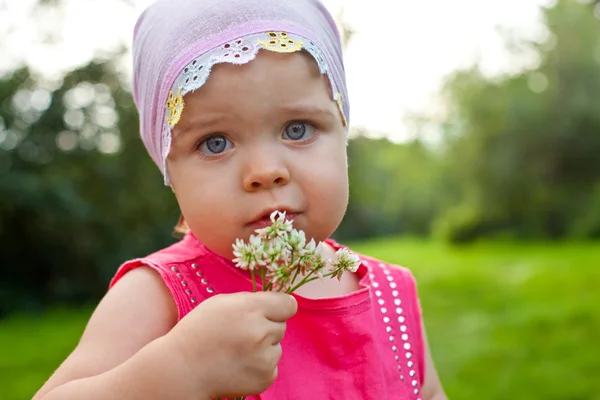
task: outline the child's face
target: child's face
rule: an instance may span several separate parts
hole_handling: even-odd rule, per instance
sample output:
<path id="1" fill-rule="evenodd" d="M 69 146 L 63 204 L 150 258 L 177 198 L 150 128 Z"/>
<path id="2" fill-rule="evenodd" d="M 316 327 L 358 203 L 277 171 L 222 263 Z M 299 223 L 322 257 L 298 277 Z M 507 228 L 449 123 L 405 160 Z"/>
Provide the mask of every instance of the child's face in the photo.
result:
<path id="1" fill-rule="evenodd" d="M 184 218 L 195 236 L 217 254 L 232 258 L 232 244 L 236 238 L 247 239 L 262 223 L 256 221 L 275 208 L 294 213 L 294 227 L 305 231 L 307 237 L 320 241 L 330 236 L 339 224 L 346 210 L 348 194 L 346 147 L 346 133 L 325 76 L 320 75 L 317 65 L 310 55 L 303 53 L 281 54 L 260 50 L 256 59 L 244 65 L 220 64 L 215 66 L 206 84 L 196 91 L 185 96 L 185 108 L 181 119 L 173 130 L 173 141 L 168 160 L 168 172 Z"/>

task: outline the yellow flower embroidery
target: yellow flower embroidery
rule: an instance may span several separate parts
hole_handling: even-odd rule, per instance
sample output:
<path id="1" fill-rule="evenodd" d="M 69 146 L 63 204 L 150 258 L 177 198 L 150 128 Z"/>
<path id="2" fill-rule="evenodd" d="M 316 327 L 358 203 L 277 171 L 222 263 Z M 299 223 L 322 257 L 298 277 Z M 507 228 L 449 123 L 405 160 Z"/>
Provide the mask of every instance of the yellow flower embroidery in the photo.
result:
<path id="1" fill-rule="evenodd" d="M 303 43 L 302 41 L 296 41 L 291 39 L 286 32 L 282 32 L 278 33 L 274 32 L 267 32 L 270 39 L 266 42 L 258 39 L 258 43 L 266 49 L 276 52 L 283 53 L 290 53 L 298 51 L 302 49 Z"/>
<path id="2" fill-rule="evenodd" d="M 340 114 L 342 119 L 343 125 L 345 128 L 347 125 L 347 121 L 344 112 L 343 107 L 343 103 L 342 96 L 340 92 L 338 92 L 336 98 L 336 100 Z"/>
<path id="3" fill-rule="evenodd" d="M 171 90 L 169 93 L 169 97 L 166 103 L 166 107 L 169 111 L 169 115 L 168 122 L 169 126 L 172 128 L 179 122 L 184 106 L 183 96 L 181 94 L 182 89 L 179 87 L 178 92 L 176 97 Z"/>

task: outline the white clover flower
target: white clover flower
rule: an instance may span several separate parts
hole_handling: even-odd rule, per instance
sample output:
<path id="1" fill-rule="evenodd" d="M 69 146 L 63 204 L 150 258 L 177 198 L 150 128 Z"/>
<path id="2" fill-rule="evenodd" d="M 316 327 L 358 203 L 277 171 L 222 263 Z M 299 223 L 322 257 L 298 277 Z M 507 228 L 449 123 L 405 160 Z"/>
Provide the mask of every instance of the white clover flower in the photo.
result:
<path id="1" fill-rule="evenodd" d="M 317 275 L 319 279 L 323 279 L 324 277 L 324 268 L 319 268 L 315 271 L 317 271 Z"/>
<path id="2" fill-rule="evenodd" d="M 264 255 L 265 247 L 262 240 L 259 236 L 251 235 L 249 239 L 249 245 L 256 253 L 257 257 L 261 257 Z"/>
<path id="3" fill-rule="evenodd" d="M 282 236 L 289 232 L 293 231 L 292 221 L 286 220 L 286 212 L 274 211 L 270 216 L 272 223 L 271 229 L 275 232 L 273 232 L 274 236 Z"/>
<path id="4" fill-rule="evenodd" d="M 286 212 L 284 211 L 285 212 L 274 211 L 270 216 L 270 218 L 273 223 L 277 223 L 281 224 L 282 230 L 283 230 L 288 232 L 292 230 L 292 221 L 287 220 L 286 217 Z"/>
<path id="5" fill-rule="evenodd" d="M 259 267 L 265 266 L 265 250 L 261 239 L 257 236 L 251 235 L 247 244 L 238 238 L 233 246 L 233 254 L 236 258 L 232 260 L 236 265 L 238 267 L 244 270 L 252 271 Z"/>
<path id="6" fill-rule="evenodd" d="M 256 230 L 257 235 L 265 240 L 271 240 L 277 237 L 282 237 L 293 230 L 292 222 L 287 220 L 285 212 L 274 211 L 270 216 L 271 221 L 271 225 L 267 227 L 260 229 Z"/>
<path id="7" fill-rule="evenodd" d="M 317 254 L 321 253 L 315 244 L 315 243 L 314 239 L 311 239 L 308 243 L 303 246 L 298 248 L 297 251 L 299 257 L 303 259 L 310 258 L 314 258 Z"/>
<path id="8" fill-rule="evenodd" d="M 348 271 L 353 273 L 357 271 L 360 264 L 360 258 L 354 254 L 350 253 L 347 249 L 341 248 L 336 252 L 334 261 L 333 262 L 333 268 Z"/>
<path id="9" fill-rule="evenodd" d="M 290 232 L 289 236 L 288 243 L 294 250 L 297 249 L 302 249 L 304 248 L 306 244 L 306 239 L 305 234 L 303 231 L 299 231 L 294 229 Z"/>
<path id="10" fill-rule="evenodd" d="M 269 280 L 273 287 L 283 291 L 287 290 L 290 286 L 291 277 L 294 272 L 295 271 L 285 264 L 282 264 L 277 266 L 273 265 L 268 267 L 267 272 L 267 276 Z"/>
<path id="11" fill-rule="evenodd" d="M 306 235 L 303 231 L 294 229 L 291 221 L 286 219 L 286 213 L 277 211 L 270 214 L 271 226 L 256 230 L 256 235 L 251 235 L 247 243 L 237 238 L 233 246 L 236 266 L 246 270 L 253 271 L 258 268 L 262 268 L 263 287 L 272 290 L 291 292 L 304 284 L 319 278 L 330 277 L 340 279 L 345 271 L 356 272 L 360 264 L 359 257 L 351 253 L 346 249 L 341 249 L 336 252 L 333 260 L 323 258 L 323 244 L 312 239 L 307 244 Z M 301 279 L 297 284 L 296 279 Z M 252 277 L 254 283 L 254 273 Z"/>
<path id="12" fill-rule="evenodd" d="M 323 257 L 319 254 L 314 255 L 316 256 L 311 257 L 311 261 L 313 270 L 316 271 L 317 275 L 320 279 L 324 279 L 324 275 L 327 270 L 327 261 L 323 259 Z"/>
<path id="13" fill-rule="evenodd" d="M 278 252 L 274 250 L 271 254 L 268 254 L 269 258 L 266 261 L 266 266 L 270 271 L 274 271 L 279 269 L 283 266 L 291 267 L 290 259 L 291 259 L 290 253 L 289 249 L 284 247 L 280 247 Z"/>
<path id="14" fill-rule="evenodd" d="M 235 242 L 233 246 L 234 252 L 238 257 L 240 255 L 235 253 L 239 253 L 241 248 L 245 246 L 244 241 L 238 238 Z"/>
<path id="15" fill-rule="evenodd" d="M 235 244 L 233 253 L 236 258 L 232 259 L 236 266 L 244 270 L 253 270 L 256 265 L 256 258 L 252 249 L 249 245 L 244 244 L 244 242 L 238 239 Z"/>
<path id="16" fill-rule="evenodd" d="M 321 242 L 317 246 L 314 239 L 311 239 L 306 245 L 304 249 L 305 253 L 305 254 L 309 254 L 313 255 L 318 254 L 322 254 L 322 249 L 323 247 Z"/>
<path id="17" fill-rule="evenodd" d="M 280 240 L 274 240 L 272 241 L 266 245 L 266 251 L 265 249 L 266 257 L 267 259 L 272 260 L 278 258 L 281 254 L 283 250 L 285 244 Z"/>
<path id="18" fill-rule="evenodd" d="M 243 241 L 238 238 L 233 246 L 233 255 L 236 257 L 232 260 L 236 265 L 242 269 L 246 269 L 247 265 L 246 257 L 248 252 L 247 247 Z"/>

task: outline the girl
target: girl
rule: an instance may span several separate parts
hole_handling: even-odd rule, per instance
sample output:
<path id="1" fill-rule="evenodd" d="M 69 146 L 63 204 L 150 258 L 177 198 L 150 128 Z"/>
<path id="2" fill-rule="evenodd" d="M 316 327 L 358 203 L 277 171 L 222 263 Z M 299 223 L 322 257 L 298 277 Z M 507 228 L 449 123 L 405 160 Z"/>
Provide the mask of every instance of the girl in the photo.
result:
<path id="1" fill-rule="evenodd" d="M 292 295 L 268 292 L 252 293 L 250 276 L 233 265 L 232 245 L 238 237 L 246 240 L 255 230 L 266 225 L 273 210 L 283 211 L 307 237 L 324 242 L 325 257 L 342 247 L 329 238 L 344 216 L 348 199 L 346 148 L 349 110 L 339 36 L 331 17 L 317 0 L 160 0 L 146 10 L 137 23 L 134 36 L 134 97 L 139 111 L 143 142 L 175 194 L 183 216 L 179 228 L 187 231 L 182 241 L 149 256 L 127 262 L 116 273 L 110 289 L 93 314 L 77 347 L 39 392 L 34 399 L 207 399 L 243 396 L 262 400 L 310 399 L 445 399 L 425 338 L 414 280 L 409 271 L 362 255 L 357 273 L 346 272 L 341 278 L 312 281 Z"/>

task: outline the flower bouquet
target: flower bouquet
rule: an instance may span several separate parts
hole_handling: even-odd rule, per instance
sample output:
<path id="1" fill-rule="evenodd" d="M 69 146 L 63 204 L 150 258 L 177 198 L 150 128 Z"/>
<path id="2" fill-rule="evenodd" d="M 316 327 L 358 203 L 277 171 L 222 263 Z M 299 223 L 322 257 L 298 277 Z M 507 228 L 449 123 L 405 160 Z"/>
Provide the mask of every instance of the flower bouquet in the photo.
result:
<path id="1" fill-rule="evenodd" d="M 238 238 L 233 246 L 234 262 L 237 267 L 250 272 L 254 293 L 257 289 L 257 280 L 260 280 L 262 291 L 275 291 L 290 294 L 302 286 L 317 279 L 332 277 L 340 279 L 345 271 L 356 272 L 360 263 L 360 259 L 346 249 L 338 249 L 333 259 L 324 259 L 321 254 L 322 243 L 316 244 L 313 238 L 307 243 L 304 231 L 293 229 L 292 222 L 287 219 L 285 212 L 274 211 L 270 216 L 271 225 L 255 231 L 256 235 L 251 235 L 247 243 Z M 239 397 L 234 400 L 243 400 L 247 397 Z"/>

